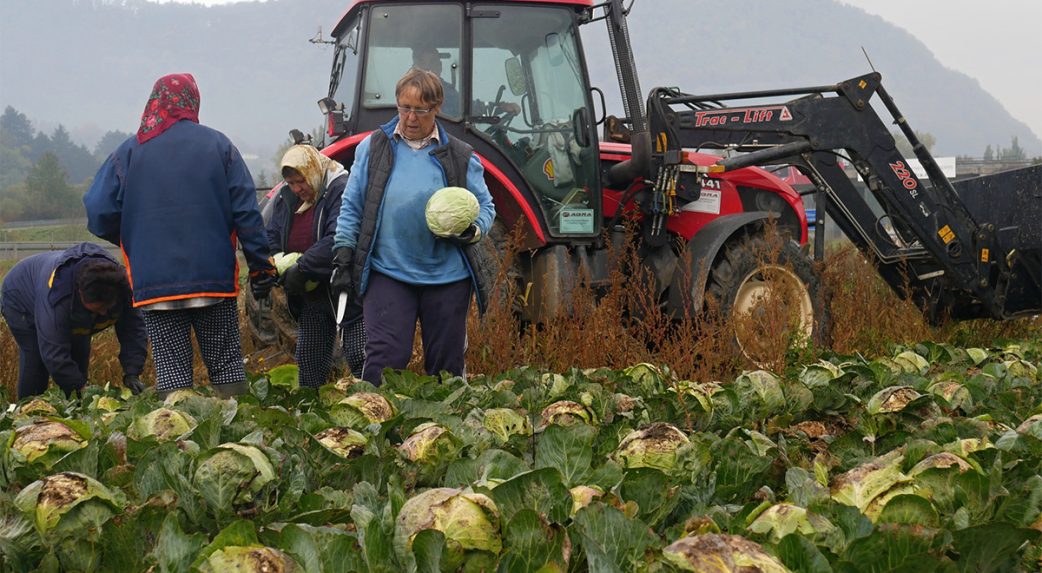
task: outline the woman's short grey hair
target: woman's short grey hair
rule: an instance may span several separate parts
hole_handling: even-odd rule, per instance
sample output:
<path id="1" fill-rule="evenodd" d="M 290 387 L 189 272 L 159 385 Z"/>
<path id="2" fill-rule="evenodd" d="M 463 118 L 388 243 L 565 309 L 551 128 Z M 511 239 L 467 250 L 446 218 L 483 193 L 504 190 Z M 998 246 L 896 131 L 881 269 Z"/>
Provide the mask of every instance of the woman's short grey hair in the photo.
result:
<path id="1" fill-rule="evenodd" d="M 444 92 L 441 80 L 437 75 L 432 72 L 414 67 L 409 69 L 397 83 L 395 93 L 397 99 L 405 89 L 411 87 L 418 90 L 424 103 L 432 106 L 437 106 L 442 104 L 444 99 Z"/>

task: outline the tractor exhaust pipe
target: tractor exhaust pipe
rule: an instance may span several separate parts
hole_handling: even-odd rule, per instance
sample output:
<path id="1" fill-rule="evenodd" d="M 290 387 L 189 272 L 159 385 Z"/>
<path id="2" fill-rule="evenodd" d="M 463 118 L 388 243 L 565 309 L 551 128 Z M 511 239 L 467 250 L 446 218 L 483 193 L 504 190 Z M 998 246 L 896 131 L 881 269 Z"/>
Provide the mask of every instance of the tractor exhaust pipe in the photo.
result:
<path id="1" fill-rule="evenodd" d="M 624 186 L 634 179 L 648 176 L 651 162 L 650 136 L 646 126 L 643 131 L 631 133 L 631 158 L 611 166 L 607 172 L 609 185 L 613 187 Z"/>

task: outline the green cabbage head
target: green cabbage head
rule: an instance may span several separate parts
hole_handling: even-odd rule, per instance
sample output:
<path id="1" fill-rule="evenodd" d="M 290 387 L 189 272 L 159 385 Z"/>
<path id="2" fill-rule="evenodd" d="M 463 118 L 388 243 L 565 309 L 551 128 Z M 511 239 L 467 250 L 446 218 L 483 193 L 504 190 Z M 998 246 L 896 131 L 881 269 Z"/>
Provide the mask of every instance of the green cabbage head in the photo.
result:
<path id="1" fill-rule="evenodd" d="M 546 426 L 553 425 L 570 426 L 578 424 L 592 424 L 593 420 L 588 410 L 582 405 L 574 401 L 562 400 L 553 403 L 544 408 L 541 414 L 540 426 L 545 428 Z"/>
<path id="2" fill-rule="evenodd" d="M 514 435 L 530 435 L 532 431 L 528 418 L 512 409 L 506 408 L 492 408 L 484 411 L 482 422 L 483 427 L 495 436 L 501 444 L 506 442 Z"/>
<path id="3" fill-rule="evenodd" d="M 628 469 L 646 467 L 658 469 L 664 472 L 670 472 L 676 464 L 679 450 L 690 443 L 686 435 L 676 427 L 667 423 L 660 423 L 647 424 L 644 428 L 632 432 L 624 438 L 614 453 L 613 458 Z"/>
<path id="4" fill-rule="evenodd" d="M 776 557 L 766 553 L 760 545 L 741 536 L 721 534 L 701 534 L 682 538 L 662 550 L 663 559 L 680 571 L 688 571 L 702 573 L 791 573 Z"/>
<path id="5" fill-rule="evenodd" d="M 428 465 L 439 465 L 453 460 L 460 449 L 460 442 L 447 428 L 432 422 L 427 422 L 416 427 L 411 434 L 398 448 L 400 455 L 408 461 Z"/>
<path id="6" fill-rule="evenodd" d="M 90 476 L 72 472 L 61 472 L 34 482 L 24 488 L 15 499 L 16 507 L 33 519 L 39 533 L 44 540 L 67 536 L 81 536 L 90 531 L 100 531 L 101 526 L 125 506 L 125 500 L 119 490 L 111 490 Z"/>
<path id="7" fill-rule="evenodd" d="M 335 404 L 330 409 L 330 416 L 334 423 L 340 426 L 358 428 L 364 428 L 371 424 L 384 422 L 394 416 L 395 410 L 388 400 L 380 394 L 365 392 L 359 392 L 346 397 Z"/>
<path id="8" fill-rule="evenodd" d="M 10 447 L 13 460 L 22 463 L 39 463 L 49 468 L 68 453 L 87 446 L 87 440 L 77 432 L 64 423 L 57 421 L 41 421 L 16 428 Z"/>
<path id="9" fill-rule="evenodd" d="M 788 503 L 778 503 L 768 508 L 757 516 L 747 528 L 751 531 L 761 534 L 769 535 L 772 542 L 777 543 L 787 535 L 796 532 L 809 537 L 815 534 L 828 532 L 833 530 L 834 526 L 824 517 L 799 506 Z"/>
<path id="10" fill-rule="evenodd" d="M 284 553 L 274 548 L 258 545 L 248 546 L 226 546 L 214 552 L 199 567 L 200 573 L 290 573 L 300 570 L 295 561 Z"/>
<path id="11" fill-rule="evenodd" d="M 180 411 L 165 407 L 160 407 L 136 419 L 128 430 L 128 437 L 138 440 L 151 436 L 155 437 L 158 441 L 171 441 L 192 430 L 196 425 L 195 419 L 191 416 Z"/>
<path id="12" fill-rule="evenodd" d="M 333 453 L 342 458 L 353 458 L 361 455 L 367 443 L 366 437 L 359 432 L 348 428 L 338 427 L 332 427 L 315 434 L 316 440 Z"/>
<path id="13" fill-rule="evenodd" d="M 426 205 L 425 215 L 427 224 L 430 230 L 435 236 L 442 237 L 456 236 L 462 233 L 477 219 L 480 207 L 476 196 L 467 189 L 459 187 L 445 187 L 437 191 L 431 196 Z"/>
<path id="14" fill-rule="evenodd" d="M 48 552 L 56 557 L 62 571 L 100 571 L 104 527 L 107 522 L 122 511 L 126 504 L 125 496 L 117 489 L 110 489 L 91 477 L 73 472 L 60 472 L 27 485 L 14 500 L 15 506 L 34 522 L 36 529 Z"/>
<path id="15" fill-rule="evenodd" d="M 230 509 L 236 505 L 243 505 L 251 503 L 259 492 L 276 477 L 275 470 L 268 456 L 257 446 L 239 443 L 227 443 L 219 446 L 206 455 L 198 465 L 193 478 L 194 485 L 207 503 L 214 509 Z"/>
<path id="16" fill-rule="evenodd" d="M 484 495 L 451 488 L 434 488 L 412 497 L 402 506 L 396 522 L 394 538 L 394 547 L 400 559 L 407 563 L 412 561 L 411 547 L 414 536 L 422 530 L 433 529 L 441 531 L 445 538 L 445 548 L 442 565 L 442 571 L 455 571 L 465 566 L 467 570 L 493 570 L 502 549 L 499 512 L 492 500 Z"/>

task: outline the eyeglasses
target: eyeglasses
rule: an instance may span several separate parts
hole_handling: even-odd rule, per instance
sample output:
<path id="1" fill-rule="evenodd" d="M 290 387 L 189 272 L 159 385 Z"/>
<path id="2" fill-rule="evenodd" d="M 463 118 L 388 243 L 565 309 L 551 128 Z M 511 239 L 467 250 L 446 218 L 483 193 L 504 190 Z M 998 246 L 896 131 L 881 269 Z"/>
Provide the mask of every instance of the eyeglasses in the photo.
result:
<path id="1" fill-rule="evenodd" d="M 423 109 L 414 108 L 406 106 L 397 106 L 397 109 L 400 115 L 405 116 L 409 115 L 411 113 L 418 117 L 423 117 L 429 114 L 433 111 L 433 108 Z"/>

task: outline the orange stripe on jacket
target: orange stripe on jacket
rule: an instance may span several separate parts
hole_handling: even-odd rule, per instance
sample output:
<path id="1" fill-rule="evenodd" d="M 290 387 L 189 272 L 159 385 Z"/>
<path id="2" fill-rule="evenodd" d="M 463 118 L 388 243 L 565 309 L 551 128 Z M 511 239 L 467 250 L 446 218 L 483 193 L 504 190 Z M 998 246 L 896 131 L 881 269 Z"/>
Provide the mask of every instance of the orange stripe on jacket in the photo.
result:
<path id="1" fill-rule="evenodd" d="M 138 302 L 133 303 L 134 308 L 157 303 L 184 299 L 209 297 L 218 298 L 232 298 L 237 297 L 239 289 L 238 281 L 239 271 L 239 266 L 238 257 L 235 255 L 234 278 L 235 289 L 231 292 L 219 293 L 204 292 L 158 297 Z M 133 282 L 130 261 L 121 243 L 120 249 L 124 260 L 128 278 L 132 291 L 133 289 Z M 237 249 L 237 235 L 235 230 L 233 230 L 230 238 L 233 251 Z"/>

